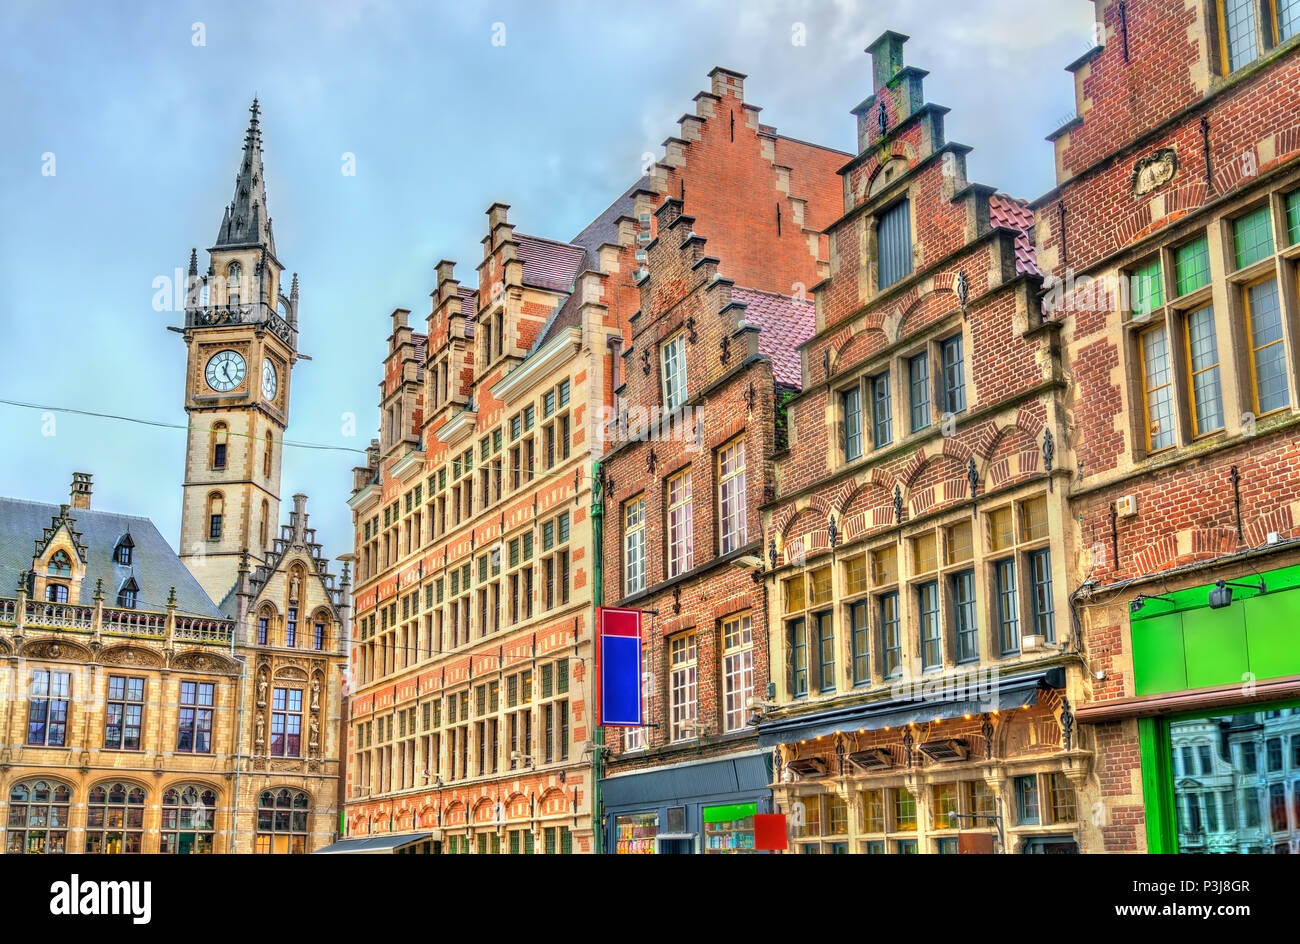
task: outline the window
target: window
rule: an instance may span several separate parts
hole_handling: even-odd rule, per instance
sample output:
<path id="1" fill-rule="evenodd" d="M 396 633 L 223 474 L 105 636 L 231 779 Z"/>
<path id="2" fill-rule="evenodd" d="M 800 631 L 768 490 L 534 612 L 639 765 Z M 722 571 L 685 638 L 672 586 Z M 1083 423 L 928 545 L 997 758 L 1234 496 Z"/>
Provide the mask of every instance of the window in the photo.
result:
<path id="1" fill-rule="evenodd" d="M 1259 57 L 1256 33 L 1256 14 L 1257 0 L 1218 0 L 1218 24 L 1223 68 L 1225 73 L 1232 72 Z"/>
<path id="2" fill-rule="evenodd" d="M 298 617 L 296 607 L 289 607 L 287 612 L 285 638 L 285 646 L 291 648 L 296 648 L 296 634 Z"/>
<path id="3" fill-rule="evenodd" d="M 51 557 L 47 567 L 47 574 L 51 576 L 64 577 L 71 577 L 71 560 L 68 554 L 64 550 L 59 550 Z"/>
<path id="4" fill-rule="evenodd" d="M 1219 371 L 1219 360 L 1212 305 L 1187 314 L 1185 321 L 1186 340 L 1191 377 L 1191 413 L 1193 424 L 1193 434 L 1198 436 L 1224 428 L 1224 418 Z"/>
<path id="5" fill-rule="evenodd" d="M 1038 800 L 1038 788 L 1036 775 L 1017 776 L 1014 780 L 1014 788 L 1017 808 L 1018 824 L 1023 825 L 1036 825 L 1040 822 Z"/>
<path id="6" fill-rule="evenodd" d="M 211 467 L 215 470 L 224 470 L 227 466 L 228 428 L 225 423 L 217 422 L 212 429 L 212 442 Z"/>
<path id="7" fill-rule="evenodd" d="M 889 371 L 886 371 L 870 379 L 872 401 L 873 443 L 876 449 L 892 443 L 892 403 Z"/>
<path id="8" fill-rule="evenodd" d="M 324 649 L 325 635 L 325 624 L 321 622 L 314 623 L 313 638 L 313 648 L 319 652 Z"/>
<path id="9" fill-rule="evenodd" d="M 259 800 L 257 819 L 256 854 L 302 854 L 307 852 L 307 837 L 310 800 L 306 792 L 281 789 L 277 791 L 262 791 Z"/>
<path id="10" fill-rule="evenodd" d="M 71 789 L 63 784 L 44 780 L 18 782 L 10 787 L 5 852 L 11 854 L 61 854 L 65 852 L 69 819 Z"/>
<path id="11" fill-rule="evenodd" d="M 140 677 L 109 676 L 107 694 L 104 747 L 111 750 L 139 750 L 144 706 L 145 679 Z"/>
<path id="12" fill-rule="evenodd" d="M 1047 777 L 1048 788 L 1051 805 L 1050 810 L 1052 824 L 1060 824 L 1071 823 L 1077 818 L 1077 802 L 1074 788 L 1067 776 L 1062 773 L 1049 773 Z"/>
<path id="13" fill-rule="evenodd" d="M 905 788 L 898 788 L 893 790 L 894 798 L 893 810 L 894 814 L 893 823 L 893 830 L 899 832 L 912 832 L 917 830 L 917 812 L 915 795 Z"/>
<path id="14" fill-rule="evenodd" d="M 258 645 L 267 645 L 269 627 L 269 615 L 264 613 L 257 618 L 257 626 L 256 637 Z"/>
<path id="15" fill-rule="evenodd" d="M 1163 291 L 1163 275 L 1159 257 L 1133 269 L 1129 276 L 1130 288 L 1130 307 L 1132 320 L 1143 321 L 1149 318 L 1153 312 L 1164 304 Z"/>
<path id="16" fill-rule="evenodd" d="M 1233 246 L 1235 265 L 1237 269 L 1245 268 L 1265 258 L 1274 252 L 1273 233 L 1269 208 L 1267 204 L 1232 221 Z"/>
<path id="17" fill-rule="evenodd" d="M 185 785 L 168 789 L 163 793 L 159 852 L 165 854 L 212 854 L 215 828 L 216 793 L 210 789 L 194 785 Z"/>
<path id="18" fill-rule="evenodd" d="M 1269 772 L 1277 772 L 1283 770 L 1283 755 L 1282 742 L 1281 738 L 1274 737 L 1267 740 L 1266 745 L 1267 768 Z"/>
<path id="19" fill-rule="evenodd" d="M 1279 44 L 1300 33 L 1300 0 L 1275 0 L 1277 40 Z"/>
<path id="20" fill-rule="evenodd" d="M 870 628 L 868 618 L 868 600 L 858 600 L 849 606 L 849 617 L 851 641 L 852 681 L 855 686 L 871 682 L 869 644 Z"/>
<path id="21" fill-rule="evenodd" d="M 915 433 L 929 426 L 930 422 L 930 400 L 928 354 L 923 352 L 908 359 L 910 420 L 911 432 Z"/>
<path id="22" fill-rule="evenodd" d="M 71 689 L 71 672 L 34 670 L 31 675 L 28 700 L 28 726 L 26 744 L 34 746 L 62 747 L 67 744 L 68 711 Z"/>
<path id="23" fill-rule="evenodd" d="M 93 787 L 88 795 L 85 852 L 92 854 L 137 854 L 142 852 L 143 823 L 146 794 L 142 788 L 118 782 L 107 787 L 100 785 Z"/>
<path id="24" fill-rule="evenodd" d="M 670 412 L 681 406 L 687 398 L 686 347 L 686 336 L 684 332 L 680 332 L 665 342 L 661 348 L 661 367 L 665 410 Z"/>
<path id="25" fill-rule="evenodd" d="M 214 683 L 182 681 L 180 685 L 180 702 L 178 722 L 177 752 L 210 753 L 214 697 Z"/>
<path id="26" fill-rule="evenodd" d="M 942 645 L 942 634 L 939 611 L 938 586 L 937 581 L 927 581 L 917 586 L 917 594 L 920 629 L 922 664 L 923 669 L 931 669 L 941 667 L 943 662 Z"/>
<path id="27" fill-rule="evenodd" d="M 747 613 L 724 620 L 722 627 L 723 649 L 724 716 L 725 731 L 743 730 L 747 723 L 747 703 L 754 691 L 753 642 L 751 615 Z"/>
<path id="28" fill-rule="evenodd" d="M 881 667 L 883 676 L 887 679 L 895 677 L 901 670 L 902 641 L 900 621 L 898 592 L 894 591 L 880 595 L 878 599 L 878 606 L 881 631 Z"/>
<path id="29" fill-rule="evenodd" d="M 862 456 L 862 439 L 861 388 L 856 386 L 840 393 L 843 418 L 843 444 L 845 461 L 854 461 Z"/>
<path id="30" fill-rule="evenodd" d="M 832 616 L 830 612 L 824 612 L 813 615 L 813 628 L 814 634 L 813 643 L 816 656 L 816 686 L 818 693 L 834 692 L 835 688 L 834 672 L 835 662 L 835 646 Z"/>
<path id="31" fill-rule="evenodd" d="M 219 540 L 222 535 L 222 522 L 224 502 L 221 493 L 216 492 L 209 494 L 208 503 L 208 540 Z"/>
<path id="32" fill-rule="evenodd" d="M 301 753 L 302 695 L 301 689 L 278 688 L 273 688 L 270 745 L 269 753 L 273 756 L 300 757 Z"/>
<path id="33" fill-rule="evenodd" d="M 669 560 L 668 577 L 675 577 L 693 568 L 693 518 L 691 484 L 691 476 L 689 470 L 669 479 L 667 487 L 668 497 L 668 538 Z"/>
<path id="34" fill-rule="evenodd" d="M 1028 553 L 1028 562 L 1032 581 L 1033 603 L 1032 622 L 1035 634 L 1043 636 L 1048 642 L 1055 643 L 1054 620 L 1054 608 L 1052 588 L 1052 575 L 1049 549 L 1045 548 Z"/>
<path id="35" fill-rule="evenodd" d="M 722 448 L 718 455 L 719 477 L 720 553 L 725 555 L 740 548 L 745 543 L 747 529 L 745 444 L 742 438 Z"/>
<path id="36" fill-rule="evenodd" d="M 678 741 L 696 737 L 697 687 L 697 664 L 696 633 L 688 633 L 669 639 L 671 716 L 671 741 Z"/>
<path id="37" fill-rule="evenodd" d="M 1208 285 L 1210 281 L 1209 252 L 1207 238 L 1202 235 L 1174 249 L 1175 295 L 1180 297 Z"/>
<path id="38" fill-rule="evenodd" d="M 877 236 L 878 289 L 882 290 L 912 273 L 912 250 L 910 230 L 910 209 L 908 200 L 904 199 L 881 214 L 878 221 Z"/>
<path id="39" fill-rule="evenodd" d="M 69 590 L 67 585 L 59 583 L 48 583 L 46 587 L 46 601 L 56 603 L 67 603 L 69 599 Z"/>
<path id="40" fill-rule="evenodd" d="M 942 361 L 942 390 L 943 408 L 946 414 L 956 414 L 962 412 L 966 407 L 962 336 L 957 335 L 942 342 L 940 346 Z"/>
<path id="41" fill-rule="evenodd" d="M 1141 354 L 1144 402 L 1146 422 L 1148 451 L 1155 452 L 1174 446 L 1174 434 L 1172 386 L 1173 379 L 1168 350 L 1166 329 L 1163 324 L 1139 334 Z"/>
<path id="42" fill-rule="evenodd" d="M 1280 302 L 1276 278 L 1269 278 L 1246 287 L 1244 295 L 1249 343 L 1250 372 L 1255 410 L 1259 414 L 1266 414 L 1289 405 Z"/>
<path id="43" fill-rule="evenodd" d="M 1287 194 L 1284 198 L 1288 244 L 1293 245 L 1300 242 L 1300 189 Z M 1300 0 L 1291 0 L 1292 5 L 1298 19 L 1300 19 Z"/>
<path id="44" fill-rule="evenodd" d="M 786 621 L 786 674 L 787 688 L 791 697 L 802 697 L 809 693 L 810 669 L 813 690 L 818 693 L 834 690 L 835 649 L 832 611 L 828 609 L 802 615 L 797 615 L 811 607 L 819 607 L 832 603 L 832 569 L 824 566 L 806 575 L 802 574 L 785 581 L 785 615 L 795 617 Z"/>
<path id="45" fill-rule="evenodd" d="M 117 564 L 124 566 L 129 566 L 132 564 L 134 543 L 128 533 L 120 539 L 114 553 L 114 559 Z"/>
<path id="46" fill-rule="evenodd" d="M 803 617 L 790 621 L 787 625 L 787 686 L 789 695 L 796 698 L 808 695 L 808 675 L 806 631 L 806 621 Z"/>
<path id="47" fill-rule="evenodd" d="M 645 498 L 641 496 L 625 503 L 623 510 L 624 532 L 624 572 L 625 594 L 630 595 L 644 590 L 646 585 L 645 560 Z"/>
<path id="48" fill-rule="evenodd" d="M 1016 579 L 1016 568 L 1014 558 L 997 561 L 994 565 L 999 639 L 1002 655 L 1017 653 L 1020 649 L 1019 606 Z"/>
<path id="49" fill-rule="evenodd" d="M 122 585 L 117 596 L 117 603 L 119 607 L 131 609 L 136 608 L 138 600 L 139 588 L 137 583 L 133 577 L 129 577 Z"/>
<path id="50" fill-rule="evenodd" d="M 950 591 L 952 595 L 953 636 L 956 648 L 956 662 L 974 662 L 979 659 L 978 629 L 975 609 L 976 608 L 974 570 L 967 570 L 950 577 Z"/>

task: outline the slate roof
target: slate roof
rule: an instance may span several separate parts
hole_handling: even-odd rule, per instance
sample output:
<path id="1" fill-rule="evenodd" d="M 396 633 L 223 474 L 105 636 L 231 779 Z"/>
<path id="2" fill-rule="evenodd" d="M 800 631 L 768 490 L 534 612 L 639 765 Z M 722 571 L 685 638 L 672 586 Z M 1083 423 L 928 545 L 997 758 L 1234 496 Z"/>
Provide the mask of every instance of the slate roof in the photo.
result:
<path id="1" fill-rule="evenodd" d="M 475 334 L 475 318 L 477 314 L 477 292 L 462 286 L 457 290 L 462 303 L 462 312 L 465 318 L 465 329 L 466 337 L 472 339 Z"/>
<path id="2" fill-rule="evenodd" d="M 995 227 L 1005 227 L 1019 231 L 1015 241 L 1015 249 L 1017 269 L 1018 274 L 1029 273 L 1039 275 L 1043 274 L 1037 263 L 1035 250 L 1030 236 L 1034 222 L 1034 213 L 1026 201 L 1019 200 L 1006 194 L 995 194 L 990 197 L 990 224 Z"/>
<path id="3" fill-rule="evenodd" d="M 523 265 L 523 284 L 531 286 L 565 293 L 571 289 L 584 253 L 581 247 L 548 239 L 519 234 L 515 234 L 518 256 Z"/>
<path id="4" fill-rule="evenodd" d="M 815 330 L 815 304 L 810 300 L 801 302 L 790 296 L 750 289 L 732 288 L 731 301 L 745 303 L 744 320 L 760 328 L 758 343 L 759 351 L 771 359 L 774 378 L 777 383 L 796 388 L 802 388 L 802 370 L 799 346 L 810 338 Z"/>
<path id="5" fill-rule="evenodd" d="M 76 520 L 70 527 L 80 533 L 80 543 L 86 547 L 86 570 L 77 603 L 92 605 L 97 579 L 102 578 L 106 606 L 115 605 L 118 588 L 133 575 L 139 587 L 140 609 L 165 610 L 169 589 L 175 586 L 180 614 L 225 618 L 148 518 L 96 510 L 69 509 L 68 517 Z M 19 573 L 31 570 L 36 543 L 60 512 L 58 505 L 0 497 L 0 595 L 13 596 Z M 129 531 L 134 545 L 132 566 L 117 565 L 113 554 L 121 537 Z"/>

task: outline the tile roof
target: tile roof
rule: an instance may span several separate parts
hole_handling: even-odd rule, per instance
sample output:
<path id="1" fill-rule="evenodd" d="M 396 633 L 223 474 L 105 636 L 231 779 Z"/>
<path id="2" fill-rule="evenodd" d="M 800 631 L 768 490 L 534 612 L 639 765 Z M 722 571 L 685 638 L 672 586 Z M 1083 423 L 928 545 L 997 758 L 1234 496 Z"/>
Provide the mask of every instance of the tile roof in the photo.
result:
<path id="1" fill-rule="evenodd" d="M 743 288 L 733 288 L 731 292 L 732 301 L 745 303 L 744 320 L 760 328 L 758 343 L 759 351 L 771 359 L 775 382 L 795 388 L 802 388 L 802 367 L 799 346 L 814 334 L 816 320 L 814 303 L 810 300 L 801 302 L 790 296 Z"/>
<path id="2" fill-rule="evenodd" d="M 1034 222 L 1034 213 L 1025 201 L 1019 200 L 1006 194 L 995 194 L 990 197 L 990 222 L 995 227 L 1004 227 L 1019 231 L 1015 241 L 1017 273 L 1043 274 L 1037 264 L 1035 250 L 1031 240 L 1031 234 Z"/>
<path id="3" fill-rule="evenodd" d="M 618 244 L 618 220 L 623 217 L 632 217 L 635 207 L 634 195 L 636 191 L 650 189 L 650 177 L 642 177 L 627 190 L 571 240 L 572 244 L 579 246 L 594 256 L 599 247 L 606 244 Z"/>
<path id="4" fill-rule="evenodd" d="M 465 333 L 467 338 L 473 338 L 475 331 L 475 318 L 477 314 L 477 292 L 462 286 L 457 290 L 462 304 L 462 312 L 465 318 Z"/>
<path id="5" fill-rule="evenodd" d="M 134 576 L 139 588 L 140 609 L 164 611 L 170 588 L 175 586 L 179 613 L 209 617 L 224 617 L 149 518 L 96 510 L 69 509 L 68 517 L 75 520 L 70 527 L 81 534 L 80 541 L 86 548 L 86 572 L 81 584 L 79 604 L 92 605 L 96 581 L 102 577 L 106 605 L 114 605 L 118 591 L 127 578 Z M 13 595 L 18 573 L 31 569 L 36 543 L 61 511 L 58 505 L 0 497 L 0 595 Z M 118 565 L 113 555 L 119 540 L 129 530 L 134 545 L 132 566 Z"/>
<path id="6" fill-rule="evenodd" d="M 580 263 L 584 253 L 581 247 L 548 239 L 520 234 L 515 234 L 518 256 L 523 265 L 523 284 L 553 291 L 567 292 L 571 290 Z"/>

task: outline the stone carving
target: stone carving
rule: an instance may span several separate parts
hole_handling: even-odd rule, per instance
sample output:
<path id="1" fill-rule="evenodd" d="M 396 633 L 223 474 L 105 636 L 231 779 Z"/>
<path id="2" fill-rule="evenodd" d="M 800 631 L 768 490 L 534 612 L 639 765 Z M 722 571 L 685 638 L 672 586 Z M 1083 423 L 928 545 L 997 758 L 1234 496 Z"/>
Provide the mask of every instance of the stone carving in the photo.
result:
<path id="1" fill-rule="evenodd" d="M 311 695 L 310 708 L 313 712 L 319 710 L 320 705 L 319 700 L 320 682 L 317 678 L 312 680 L 311 687 Z"/>
<path id="2" fill-rule="evenodd" d="M 121 646 L 103 650 L 100 655 L 100 661 L 109 664 L 117 664 L 129 666 L 144 666 L 157 667 L 162 665 L 162 659 L 159 654 L 132 646 Z"/>
<path id="3" fill-rule="evenodd" d="M 309 747 L 314 751 L 319 747 L 319 721 L 317 716 L 313 715 L 310 720 L 310 728 Z"/>
<path id="4" fill-rule="evenodd" d="M 256 717 L 256 731 L 255 744 L 260 747 L 264 743 L 265 719 L 263 715 L 259 714 Z"/>
<path id="5" fill-rule="evenodd" d="M 1176 152 L 1171 148 L 1162 148 L 1152 154 L 1138 160 L 1135 165 L 1131 180 L 1131 189 L 1134 196 L 1142 196 L 1159 188 L 1167 183 L 1176 175 L 1178 168 L 1178 160 Z"/>

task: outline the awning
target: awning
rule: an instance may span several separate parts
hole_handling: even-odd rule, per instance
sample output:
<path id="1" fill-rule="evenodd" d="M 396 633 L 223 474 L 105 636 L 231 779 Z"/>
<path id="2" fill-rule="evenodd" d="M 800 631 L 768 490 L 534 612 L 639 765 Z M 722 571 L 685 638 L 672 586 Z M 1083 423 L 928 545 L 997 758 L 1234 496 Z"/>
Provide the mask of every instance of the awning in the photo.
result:
<path id="1" fill-rule="evenodd" d="M 433 830 L 419 833 L 387 834 L 344 839 L 317 850 L 315 854 L 383 854 L 394 853 L 409 846 L 428 840 L 440 841 L 442 837 L 442 830 Z"/>
<path id="2" fill-rule="evenodd" d="M 759 745 L 766 748 L 803 740 L 811 740 L 837 732 L 855 730 L 876 730 L 941 719 L 951 719 L 998 710 L 1005 711 L 1036 704 L 1040 690 L 1064 688 L 1065 672 L 1061 666 L 1015 676 L 988 676 L 978 687 L 970 686 L 964 690 L 964 697 L 947 700 L 926 697 L 923 691 L 915 698 L 896 698 L 805 715 L 759 725 Z M 913 689 L 924 689 L 927 684 L 937 685 L 942 693 L 945 680 L 937 677 L 906 683 Z"/>
<path id="3" fill-rule="evenodd" d="M 607 810 L 637 805 L 650 806 L 665 803 L 675 805 L 693 798 L 720 797 L 741 793 L 755 794 L 760 792 L 766 795 L 771 781 L 770 756 L 765 752 L 709 762 L 689 764 L 611 777 L 601 780 L 602 801 Z"/>

